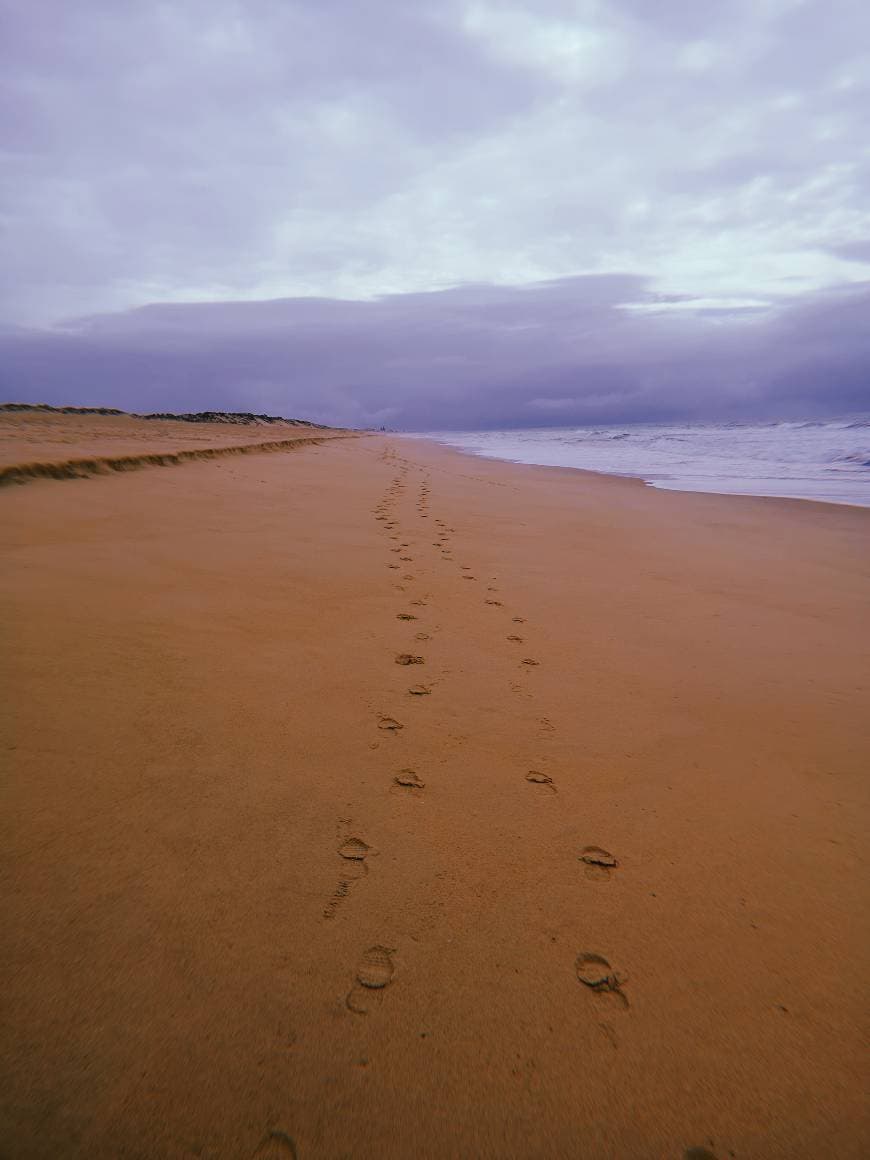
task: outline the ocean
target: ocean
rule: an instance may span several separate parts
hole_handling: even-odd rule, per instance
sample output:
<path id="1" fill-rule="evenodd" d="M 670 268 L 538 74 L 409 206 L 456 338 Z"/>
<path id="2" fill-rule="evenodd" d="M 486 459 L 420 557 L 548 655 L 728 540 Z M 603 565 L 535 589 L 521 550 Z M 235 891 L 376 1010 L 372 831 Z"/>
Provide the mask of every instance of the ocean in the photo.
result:
<path id="1" fill-rule="evenodd" d="M 649 424 L 456 432 L 428 432 L 425 437 L 478 455 L 520 463 L 573 468 L 640 478 L 653 487 L 674 490 L 785 497 L 870 507 L 870 416 L 852 416 L 839 419 L 806 422 Z"/>

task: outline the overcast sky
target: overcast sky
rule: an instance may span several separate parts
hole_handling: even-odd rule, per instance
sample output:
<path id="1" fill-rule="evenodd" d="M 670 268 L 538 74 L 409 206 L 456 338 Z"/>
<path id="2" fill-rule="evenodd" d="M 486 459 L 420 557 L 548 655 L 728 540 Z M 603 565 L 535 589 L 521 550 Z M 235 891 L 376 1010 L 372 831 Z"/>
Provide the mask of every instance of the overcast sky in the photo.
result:
<path id="1" fill-rule="evenodd" d="M 118 405 L 134 409 L 221 407 L 299 414 L 323 421 L 407 427 L 517 425 L 680 417 L 822 414 L 870 407 L 870 3 L 859 0 L 331 0 L 0 0 L 0 117 L 2 121 L 0 389 L 3 398 Z"/>

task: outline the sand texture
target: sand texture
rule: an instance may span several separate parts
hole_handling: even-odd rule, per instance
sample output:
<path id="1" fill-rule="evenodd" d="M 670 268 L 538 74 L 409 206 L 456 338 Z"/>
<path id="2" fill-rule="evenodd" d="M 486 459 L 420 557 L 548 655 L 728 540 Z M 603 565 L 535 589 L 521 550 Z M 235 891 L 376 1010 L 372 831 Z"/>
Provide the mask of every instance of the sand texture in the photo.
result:
<path id="1" fill-rule="evenodd" d="M 342 431 L 279 423 L 257 426 L 234 425 L 222 423 L 192 423 L 179 420 L 147 420 L 134 415 L 73 414 L 33 411 L 0 411 L 0 486 L 29 482 L 37 478 L 78 478 L 151 466 L 173 466 L 194 460 L 241 454 L 291 450 L 295 447 L 349 434 Z"/>
<path id="2" fill-rule="evenodd" d="M 374 436 L 108 477 L 34 483 L 2 492 L 5 647 L 0 1155 L 11 1160 L 289 1160 L 658 1160 L 858 1160 L 870 1154 L 866 1091 L 867 880 L 863 865 L 870 741 L 867 634 L 870 513 L 822 504 L 657 492 L 630 481 L 477 460 L 417 440 Z"/>

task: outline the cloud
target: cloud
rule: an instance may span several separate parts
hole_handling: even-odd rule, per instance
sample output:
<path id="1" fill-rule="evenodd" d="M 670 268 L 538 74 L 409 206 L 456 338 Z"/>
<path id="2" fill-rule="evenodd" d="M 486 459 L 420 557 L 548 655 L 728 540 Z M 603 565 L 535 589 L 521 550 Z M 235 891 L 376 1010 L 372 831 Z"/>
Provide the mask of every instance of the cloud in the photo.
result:
<path id="1" fill-rule="evenodd" d="M 860 240 L 831 247 L 831 251 L 834 255 L 847 261 L 852 261 L 864 264 L 870 264 L 870 240 Z"/>
<path id="2" fill-rule="evenodd" d="M 5 397 L 107 403 L 139 410 L 221 406 L 299 414 L 330 422 L 431 427 L 798 411 L 827 412 L 867 405 L 866 287 L 870 281 L 870 6 L 855 0 L 442 0 L 426 5 L 364 0 L 339 5 L 318 0 L 84 0 L 30 5 L 0 0 L 4 21 L 0 63 L 3 117 L 0 342 Z"/>
<path id="3" fill-rule="evenodd" d="M 8 399 L 115 406 L 137 411 L 223 408 L 272 412 L 337 424 L 422 429 L 544 425 L 680 418 L 705 419 L 836 414 L 870 408 L 870 283 L 805 296 L 762 311 L 740 307 L 711 312 L 704 300 L 663 302 L 646 280 L 629 274 L 566 278 L 519 288 L 479 285 L 438 292 L 388 296 L 374 301 L 295 299 L 260 302 L 158 305 L 88 318 L 50 332 L 14 327 L 0 334 L 1 391 Z"/>
<path id="4" fill-rule="evenodd" d="M 158 302 L 259 300 L 306 296 L 365 300 L 474 283 L 513 285 L 628 269 L 650 280 L 659 293 L 771 301 L 870 276 L 870 264 L 856 247 L 870 235 L 870 175 L 867 158 L 870 9 L 858 0 L 695 0 L 443 0 L 427 6 L 372 0 L 336 5 L 317 0 L 210 0 L 20 4 L 1 0 L 5 15 L 3 61 L 5 128 L 1 318 L 31 325 Z"/>

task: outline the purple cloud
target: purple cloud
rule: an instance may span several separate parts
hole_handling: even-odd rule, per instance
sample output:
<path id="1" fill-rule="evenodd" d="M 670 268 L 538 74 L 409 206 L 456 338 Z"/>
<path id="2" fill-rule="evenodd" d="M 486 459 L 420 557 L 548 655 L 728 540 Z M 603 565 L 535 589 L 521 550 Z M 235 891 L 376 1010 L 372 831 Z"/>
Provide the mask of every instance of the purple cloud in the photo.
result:
<path id="1" fill-rule="evenodd" d="M 388 425 L 408 429 L 752 416 L 824 415 L 858 410 L 870 406 L 870 285 L 848 286 L 765 309 L 695 310 L 686 299 L 663 300 L 638 276 L 610 275 L 566 279 L 520 288 L 477 286 L 433 293 L 391 296 L 369 303 L 306 298 L 266 302 L 151 306 L 117 314 L 90 318 L 53 332 L 19 329 L 0 334 L 3 395 L 21 400 L 117 406 L 133 410 L 259 409 L 352 426 Z"/>

